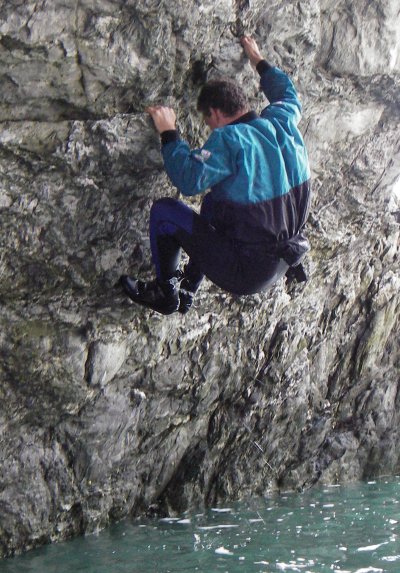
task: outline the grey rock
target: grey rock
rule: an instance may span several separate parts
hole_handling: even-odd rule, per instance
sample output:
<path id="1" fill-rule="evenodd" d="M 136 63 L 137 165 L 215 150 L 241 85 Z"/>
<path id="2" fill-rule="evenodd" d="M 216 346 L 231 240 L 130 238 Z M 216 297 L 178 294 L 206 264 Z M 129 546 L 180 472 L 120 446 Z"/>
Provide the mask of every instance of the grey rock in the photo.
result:
<path id="1" fill-rule="evenodd" d="M 400 313 L 399 232 L 400 194 L 399 16 L 397 0 L 275 2 L 271 0 L 203 2 L 176 0 L 5 2 L 0 6 L 0 306 L 0 552 L 3 556 L 104 527 L 112 520 L 148 513 L 176 513 L 194 505 L 288 489 L 304 489 L 316 483 L 337 483 L 399 472 L 399 339 Z M 147 104 L 165 102 L 177 108 L 179 128 L 193 146 L 207 137 L 194 106 L 201 82 L 224 73 L 244 83 L 253 108 L 263 108 L 256 75 L 244 58 L 237 37 L 244 32 L 254 34 L 268 59 L 291 73 L 305 105 L 301 127 L 309 149 L 315 193 L 307 231 L 313 247 L 306 264 L 311 278 L 305 285 L 289 286 L 282 281 L 267 293 L 238 299 L 206 282 L 187 316 L 162 317 L 130 304 L 114 286 L 121 273 L 152 275 L 147 227 L 151 201 L 163 195 L 177 196 L 163 172 L 158 138 L 145 111 Z M 196 209 L 198 198 L 187 200 Z"/>

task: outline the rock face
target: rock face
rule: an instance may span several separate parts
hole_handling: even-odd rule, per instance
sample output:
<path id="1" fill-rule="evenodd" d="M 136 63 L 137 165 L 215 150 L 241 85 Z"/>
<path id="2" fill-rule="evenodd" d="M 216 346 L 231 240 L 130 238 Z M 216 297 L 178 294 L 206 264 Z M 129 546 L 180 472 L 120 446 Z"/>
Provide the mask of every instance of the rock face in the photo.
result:
<path id="1" fill-rule="evenodd" d="M 0 550 L 3 555 L 105 526 L 110 520 L 150 511 L 180 512 L 192 504 L 292 488 L 364 478 L 400 470 L 399 324 L 400 120 L 400 18 L 397 0 L 315 0 L 275 2 L 271 0 L 112 0 L 3 2 L 0 11 L 0 122 L 0 279 L 0 428 Z M 276 285 L 269 293 L 241 298 L 230 297 L 206 281 L 197 299 L 197 307 L 186 316 L 161 317 L 130 304 L 112 287 L 122 272 L 148 276 L 151 270 L 147 229 L 149 209 L 154 198 L 176 194 L 163 172 L 158 138 L 144 109 L 148 103 L 165 102 L 177 108 L 181 132 L 195 146 L 206 137 L 194 107 L 196 95 L 203 80 L 223 74 L 243 80 L 254 108 L 263 108 L 256 75 L 244 58 L 237 38 L 244 32 L 255 35 L 267 59 L 292 74 L 304 106 L 302 125 L 312 163 L 314 196 L 308 231 L 313 249 L 307 261 L 310 280 L 303 286 Z"/>

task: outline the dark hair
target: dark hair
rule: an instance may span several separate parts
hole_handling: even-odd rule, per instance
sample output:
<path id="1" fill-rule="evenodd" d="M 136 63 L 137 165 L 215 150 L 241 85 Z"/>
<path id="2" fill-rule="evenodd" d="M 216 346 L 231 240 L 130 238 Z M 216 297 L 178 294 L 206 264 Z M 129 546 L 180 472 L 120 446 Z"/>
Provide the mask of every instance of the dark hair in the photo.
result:
<path id="1" fill-rule="evenodd" d="M 217 80 L 212 80 L 206 83 L 202 88 L 199 94 L 197 102 L 197 110 L 208 115 L 211 108 L 218 109 L 228 116 L 232 116 L 247 107 L 247 99 L 242 89 L 236 82 L 226 79 L 221 79 Z"/>

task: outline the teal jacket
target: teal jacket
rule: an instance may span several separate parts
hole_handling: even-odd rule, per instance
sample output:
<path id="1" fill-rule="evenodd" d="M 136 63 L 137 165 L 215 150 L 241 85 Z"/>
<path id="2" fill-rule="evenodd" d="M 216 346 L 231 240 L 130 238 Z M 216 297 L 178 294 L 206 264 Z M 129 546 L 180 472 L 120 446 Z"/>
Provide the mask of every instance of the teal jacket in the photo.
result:
<path id="1" fill-rule="evenodd" d="M 290 264 L 296 264 L 310 247 L 301 232 L 307 219 L 310 201 L 310 170 L 305 145 L 298 127 L 301 116 L 301 105 L 292 82 L 284 72 L 262 60 L 257 67 L 261 77 L 261 87 L 270 103 L 259 116 L 254 112 L 249 112 L 231 124 L 214 130 L 202 148 L 193 150 L 176 134 L 169 132 L 162 147 L 165 168 L 170 179 L 183 195 L 192 196 L 211 189 L 214 207 L 214 224 L 217 229 L 236 240 L 251 243 L 265 242 L 269 249 L 285 259 Z"/>

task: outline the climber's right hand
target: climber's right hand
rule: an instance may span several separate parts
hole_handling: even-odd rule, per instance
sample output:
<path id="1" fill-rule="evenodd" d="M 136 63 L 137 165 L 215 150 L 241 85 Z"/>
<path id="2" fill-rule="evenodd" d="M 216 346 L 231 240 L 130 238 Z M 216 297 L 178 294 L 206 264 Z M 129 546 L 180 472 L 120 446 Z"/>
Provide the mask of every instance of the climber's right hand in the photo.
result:
<path id="1" fill-rule="evenodd" d="M 152 118 L 154 122 L 155 126 L 157 130 L 160 134 L 165 131 L 172 130 L 176 130 L 176 115 L 173 109 L 165 106 L 150 106 L 145 110 Z"/>

